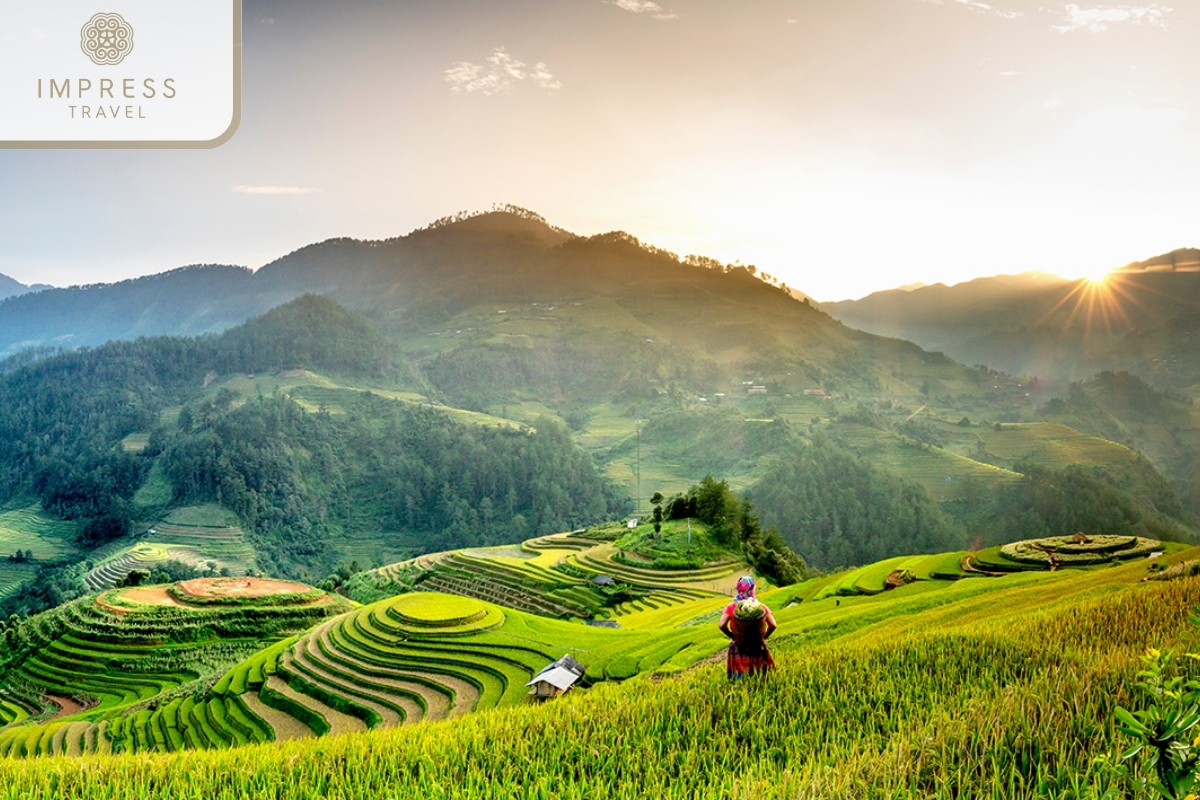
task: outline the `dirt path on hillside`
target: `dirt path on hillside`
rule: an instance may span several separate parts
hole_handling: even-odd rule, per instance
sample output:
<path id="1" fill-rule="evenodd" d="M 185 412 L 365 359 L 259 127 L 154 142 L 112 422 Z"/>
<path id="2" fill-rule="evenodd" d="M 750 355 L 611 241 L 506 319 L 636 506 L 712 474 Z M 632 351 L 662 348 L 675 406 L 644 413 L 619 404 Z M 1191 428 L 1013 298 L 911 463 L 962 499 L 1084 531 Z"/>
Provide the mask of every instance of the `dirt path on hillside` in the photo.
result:
<path id="1" fill-rule="evenodd" d="M 51 722 L 80 712 L 89 707 L 82 704 L 72 698 L 56 695 L 48 694 L 45 696 L 61 709 L 50 717 L 43 722 Z"/>

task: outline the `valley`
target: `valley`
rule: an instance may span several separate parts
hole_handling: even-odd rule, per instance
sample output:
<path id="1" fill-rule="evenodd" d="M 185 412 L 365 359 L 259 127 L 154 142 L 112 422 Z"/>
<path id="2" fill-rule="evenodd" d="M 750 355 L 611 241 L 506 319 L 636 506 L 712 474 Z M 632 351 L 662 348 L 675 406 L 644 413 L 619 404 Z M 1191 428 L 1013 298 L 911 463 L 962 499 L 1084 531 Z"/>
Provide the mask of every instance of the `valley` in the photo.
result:
<path id="1" fill-rule="evenodd" d="M 258 784 L 221 780 L 222 769 L 272 775 L 282 757 L 300 765 L 294 796 L 324 784 L 317 753 L 342 752 L 367 797 L 380 780 L 436 796 L 526 796 L 530 784 L 630 797 L 650 784 L 661 794 L 1079 796 L 1108 779 L 1090 760 L 1120 745 L 1110 722 L 1115 706 L 1140 707 L 1133 677 L 1145 648 L 1185 642 L 1187 609 L 1199 600 L 1192 397 L 1123 372 L 1103 372 L 1056 393 L 1042 377 L 968 366 L 841 323 L 748 270 L 647 247 L 626 233 L 578 238 L 518 209 L 459 218 L 381 244 L 336 240 L 300 250 L 253 275 L 207 268 L 95 289 L 144 325 L 197 333 L 139 305 L 196 281 L 230 281 L 201 334 L 117 340 L 77 351 L 27 350 L 0 364 L 0 775 L 25 795 L 90 796 L 72 764 L 99 764 L 110 775 L 138 774 L 184 796 L 255 797 Z M 726 641 L 715 627 L 741 574 L 756 576 L 779 628 L 771 702 L 718 677 Z M 565 655 L 581 664 L 577 686 L 540 706 L 529 701 L 529 682 Z M 588 741 L 605 742 L 593 758 L 550 732 L 586 724 Z M 738 735 L 740 714 L 800 750 Z M 502 769 L 464 755 L 486 739 L 490 754 L 516 747 Z M 22 303 L 59 304 L 65 316 L 75 293 L 38 293 Z M 161 770 L 177 762 L 202 778 L 186 789 Z M 982 774 L 961 751 L 1003 754 Z M 117 777 L 114 797 L 136 797 L 138 783 Z"/>

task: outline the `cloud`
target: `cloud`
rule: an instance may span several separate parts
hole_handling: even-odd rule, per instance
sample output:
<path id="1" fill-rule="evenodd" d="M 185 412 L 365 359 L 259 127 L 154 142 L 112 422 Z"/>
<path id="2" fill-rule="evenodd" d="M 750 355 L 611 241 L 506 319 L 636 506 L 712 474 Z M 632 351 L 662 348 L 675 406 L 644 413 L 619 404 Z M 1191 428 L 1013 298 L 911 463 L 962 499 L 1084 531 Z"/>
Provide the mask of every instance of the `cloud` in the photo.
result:
<path id="1" fill-rule="evenodd" d="M 998 9 L 991 5 L 980 0 L 948 0 L 951 2 L 968 8 L 980 13 L 984 13 L 1006 19 L 1013 19 L 1020 18 L 1025 16 L 1023 12 L 1015 11 L 1006 11 Z M 921 0 L 924 2 L 940 5 L 944 3 L 944 0 Z"/>
<path id="2" fill-rule="evenodd" d="M 649 0 L 612 0 L 613 4 L 627 11 L 638 14 L 649 13 L 656 19 L 675 19 L 679 16 L 673 12 L 668 11 L 656 3 Z"/>
<path id="3" fill-rule="evenodd" d="M 1066 4 L 1065 9 L 1066 13 L 1065 24 L 1060 26 L 1051 26 L 1053 30 L 1066 33 L 1082 29 L 1095 34 L 1108 30 L 1110 24 L 1126 22 L 1137 25 L 1147 25 L 1166 29 L 1168 25 L 1166 15 L 1174 10 L 1156 3 L 1139 6 L 1113 6 L 1084 9 L 1075 4 Z"/>
<path id="4" fill-rule="evenodd" d="M 233 192 L 238 193 L 256 195 L 299 195 L 316 193 L 322 191 L 318 189 L 303 187 L 279 186 L 260 186 L 238 185 L 231 188 Z"/>
<path id="5" fill-rule="evenodd" d="M 1008 70 L 999 73 L 1000 76 L 1004 76 L 1006 77 L 1022 75 L 1023 73 L 1019 71 Z"/>
<path id="6" fill-rule="evenodd" d="M 450 92 L 456 95 L 478 93 L 491 95 L 507 93 L 515 83 L 528 79 L 543 89 L 552 90 L 560 89 L 562 85 L 549 71 L 545 63 L 537 62 L 530 71 L 525 71 L 526 64 L 512 57 L 504 47 L 496 47 L 484 64 L 475 64 L 468 62 L 457 62 L 444 72 L 444 79 L 451 84 Z"/>
<path id="7" fill-rule="evenodd" d="M 562 86 L 561 82 L 555 79 L 543 62 L 539 62 L 534 65 L 534 70 L 529 73 L 529 78 L 535 82 L 540 87 L 545 89 L 554 90 L 561 88 Z"/>

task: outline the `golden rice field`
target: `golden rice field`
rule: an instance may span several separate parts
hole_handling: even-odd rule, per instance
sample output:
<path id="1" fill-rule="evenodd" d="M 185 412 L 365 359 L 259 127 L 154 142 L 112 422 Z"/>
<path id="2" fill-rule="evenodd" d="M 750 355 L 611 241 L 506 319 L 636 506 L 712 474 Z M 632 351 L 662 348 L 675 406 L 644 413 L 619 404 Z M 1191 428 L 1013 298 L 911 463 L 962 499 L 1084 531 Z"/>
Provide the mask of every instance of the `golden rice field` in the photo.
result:
<path id="1" fill-rule="evenodd" d="M 615 630 L 544 618 L 479 600 L 425 594 L 384 601 L 329 619 L 230 670 L 209 698 L 188 707 L 194 719 L 257 732 L 263 743 L 240 746 L 231 733 L 212 749 L 157 753 L 152 729 L 123 754 L 0 759 L 0 798 L 457 798 L 736 798 L 950 798 L 1095 797 L 1091 760 L 1120 746 L 1110 721 L 1115 704 L 1137 708 L 1132 682 L 1145 648 L 1191 642 L 1188 613 L 1200 600 L 1200 577 L 1150 582 L 1145 558 L 1102 569 L 1029 572 L 954 580 L 925 578 L 961 555 L 904 558 L 763 593 L 781 625 L 773 644 L 778 670 L 766 679 L 729 685 L 717 660 L 723 642 L 715 630 L 718 596 L 677 597 L 626 610 L 613 618 L 635 623 Z M 522 679 L 565 649 L 588 666 L 587 687 L 543 706 L 523 700 Z M 880 576 L 897 568 L 911 569 L 918 581 L 872 594 Z M 302 717 L 303 727 L 265 734 L 289 707 Z M 289 701 L 265 708 L 257 686 L 271 685 Z M 1195 549 L 1162 556 L 1165 564 L 1197 558 Z M 414 724 L 402 715 L 418 710 L 426 721 Z M 475 713 L 450 713 L 456 703 Z"/>

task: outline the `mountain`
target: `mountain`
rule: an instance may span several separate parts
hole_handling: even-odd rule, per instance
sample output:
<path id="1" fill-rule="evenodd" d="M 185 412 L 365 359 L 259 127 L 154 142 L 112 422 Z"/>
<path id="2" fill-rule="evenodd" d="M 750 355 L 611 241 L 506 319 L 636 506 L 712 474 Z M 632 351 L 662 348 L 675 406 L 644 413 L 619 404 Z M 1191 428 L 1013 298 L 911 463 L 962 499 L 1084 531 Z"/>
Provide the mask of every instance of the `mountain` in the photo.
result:
<path id="1" fill-rule="evenodd" d="M 257 271 L 217 266 L 192 268 L 108 286 L 55 290 L 0 302 L 0 319 L 50 343 L 114 336 L 116 341 L 61 353 L 35 347 L 0 364 L 0 549 L 21 557 L 0 565 L 0 598 L 12 591 L 18 609 L 55 605 L 80 585 L 27 585 L 34 562 L 91 560 L 86 587 L 106 586 L 139 563 L 171 553 L 190 564 L 237 565 L 315 581 L 337 568 L 381 564 L 437 549 L 498 544 L 644 510 L 651 495 L 681 493 L 709 474 L 752 497 L 764 522 L 813 566 L 828 569 L 871 561 L 912 548 L 925 552 L 995 544 L 1059 529 L 1070 518 L 1091 529 L 1187 540 L 1194 522 L 1172 492 L 1190 488 L 1180 471 L 1168 482 L 1131 449 L 1062 424 L 1035 422 L 1042 398 L 1034 384 L 984 368 L 970 368 L 914 344 L 853 329 L 741 267 L 667 253 L 624 233 L 574 237 L 531 213 L 509 210 L 447 220 L 387 242 L 332 240 L 301 249 Z M 1074 487 L 1064 513 L 1050 513 L 1041 501 L 1057 482 Z M 129 534 L 170 531 L 158 550 L 140 550 Z M 1033 277 L 992 282 L 1013 295 L 1028 293 Z M 1162 450 L 1153 454 L 1176 462 L 1187 453 Z M 62 340 L 65 325 L 83 333 Z"/>
<path id="2" fill-rule="evenodd" d="M 25 285 L 5 275 L 0 274 L 0 300 L 33 292 L 37 292 L 52 288 L 44 284 Z"/>
<path id="3" fill-rule="evenodd" d="M 429 371 L 436 388 L 459 405 L 478 406 L 518 399 L 522 391 L 559 401 L 597 394 L 651 397 L 674 391 L 716 397 L 757 385 L 778 396 L 816 387 L 831 391 L 903 385 L 897 376 L 958 369 L 908 344 L 865 335 L 835 322 L 808 302 L 795 300 L 786 288 L 766 284 L 746 268 L 721 265 L 707 259 L 681 259 L 620 232 L 591 237 L 572 236 L 528 212 L 503 211 L 446 220 L 396 239 L 371 242 L 337 239 L 305 247 L 256 271 L 217 265 L 190 267 L 115 284 L 56 289 L 0 302 L 0 347 L 12 351 L 34 345 L 80 346 L 153 335 L 194 335 L 221 331 L 306 293 L 325 295 L 370 319 L 417 358 L 436 357 Z"/>
<path id="4" fill-rule="evenodd" d="M 1009 373 L 1037 377 L 1044 383 L 1061 385 L 1106 370 L 1126 370 L 1165 388 L 1181 388 L 1200 382 L 1200 284 L 1200 251 L 1180 250 L 1111 272 L 1103 281 L 1068 281 L 1042 272 L 979 279 L 953 286 L 937 285 L 908 291 L 891 289 L 857 300 L 823 304 L 822 308 L 848 325 L 879 334 L 902 337 L 966 363 L 981 364 Z"/>
<path id="5" fill-rule="evenodd" d="M 700 327 L 692 314 L 678 310 L 699 300 L 730 320 L 718 320 L 723 340 L 732 331 L 731 346 L 753 341 L 762 326 L 742 312 L 752 304 L 761 304 L 767 316 L 814 320 L 821 316 L 787 301 L 787 293 L 768 286 L 743 268 L 732 269 L 703 259 L 708 269 L 645 246 L 624 232 L 584 238 L 559 230 L 529 212 L 504 211 L 445 220 L 402 237 L 381 241 L 331 240 L 305 247 L 254 272 L 237 267 L 214 265 L 193 266 L 114 284 L 70 287 L 0 302 L 0 353 L 34 345 L 93 346 L 114 339 L 130 339 L 145 335 L 198 335 L 230 327 L 306 293 L 326 294 L 351 309 L 365 312 L 395 332 L 420 333 L 480 304 L 531 304 L 604 297 L 616 299 L 638 317 L 671 315 L 664 330 L 682 323 L 691 333 Z"/>
<path id="6" fill-rule="evenodd" d="M 1127 272 L 1132 273 L 1150 271 L 1179 272 L 1200 272 L 1200 249 L 1192 248 L 1181 248 L 1166 254 L 1151 258 L 1141 262 L 1134 262 L 1119 269 L 1118 272 Z"/>

